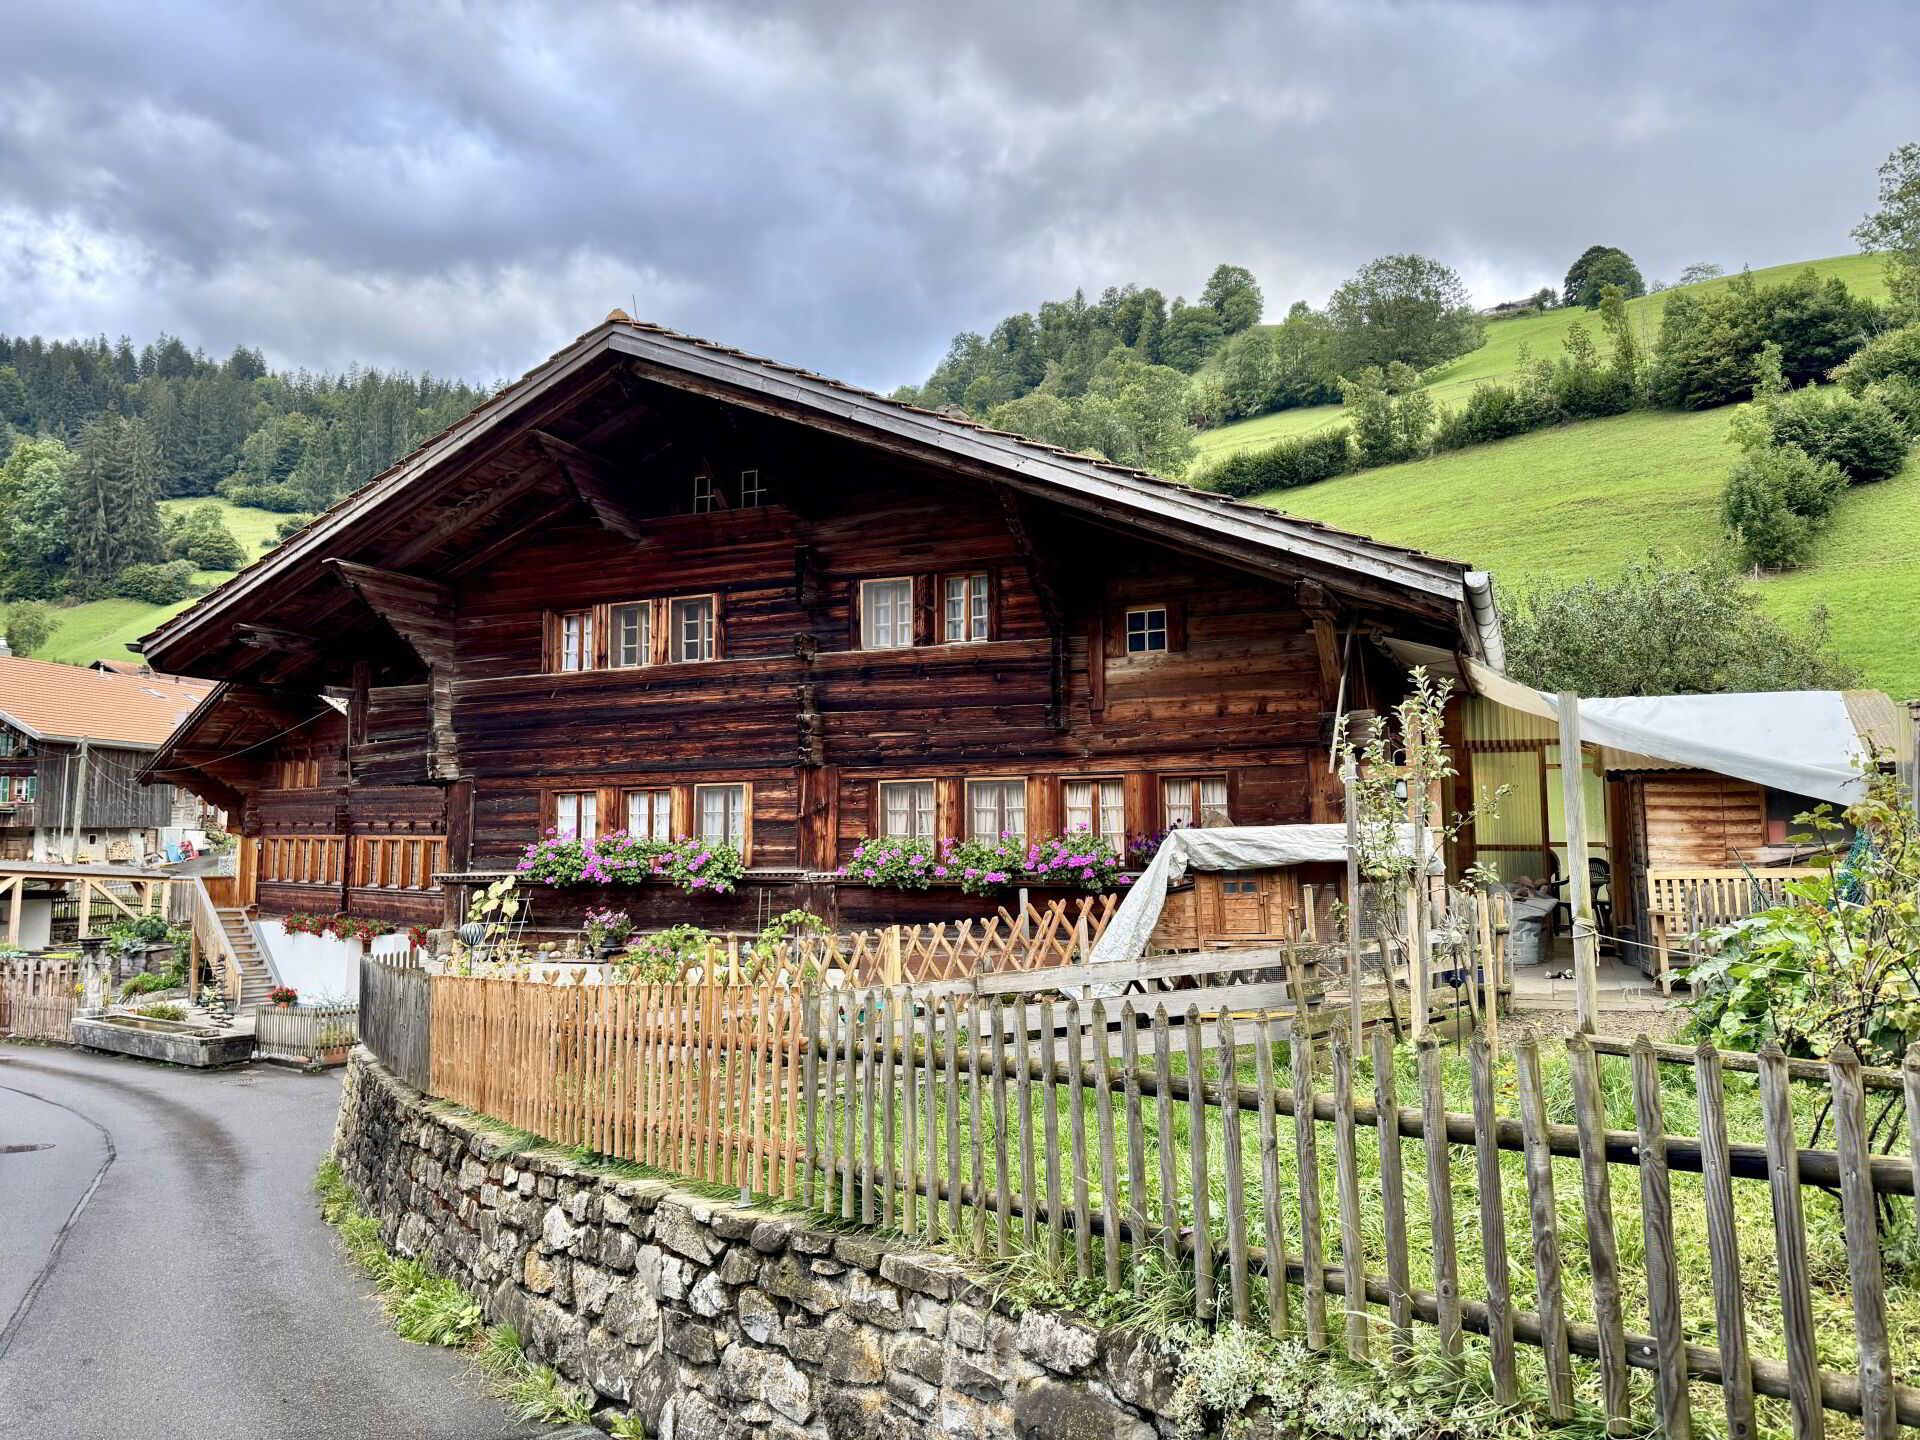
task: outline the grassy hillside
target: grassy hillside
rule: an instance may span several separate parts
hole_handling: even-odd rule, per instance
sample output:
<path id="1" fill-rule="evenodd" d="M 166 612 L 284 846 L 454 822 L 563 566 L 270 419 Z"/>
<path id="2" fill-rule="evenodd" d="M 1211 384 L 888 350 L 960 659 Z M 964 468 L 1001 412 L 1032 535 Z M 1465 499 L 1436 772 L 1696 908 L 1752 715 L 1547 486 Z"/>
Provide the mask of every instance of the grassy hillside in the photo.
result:
<path id="1" fill-rule="evenodd" d="M 84 665 L 97 658 L 129 659 L 126 643 L 146 633 L 191 602 L 185 601 L 172 605 L 156 605 L 136 600 L 113 598 L 58 608 L 54 632 L 46 645 L 36 653 L 37 658 Z M 171 511 L 211 503 L 220 507 L 227 527 L 241 544 L 249 561 L 263 553 L 262 542 L 271 539 L 282 516 L 264 510 L 235 506 L 222 499 L 193 498 L 161 501 L 163 510 Z M 232 571 L 199 571 L 195 579 L 209 586 L 228 578 Z"/>
<path id="2" fill-rule="evenodd" d="M 1557 358 L 1570 325 L 1584 322 L 1597 341 L 1602 339 L 1597 313 L 1578 308 L 1489 323 L 1485 346 L 1432 373 L 1428 387 L 1442 405 L 1459 405 L 1476 384 L 1513 372 L 1524 349 L 1536 357 Z M 1324 427 L 1339 420 L 1341 407 L 1332 405 L 1285 411 L 1227 425 L 1201 435 L 1197 443 L 1198 466 L 1204 466 L 1240 450 Z M 1838 275 L 1854 293 L 1877 299 L 1885 298 L 1884 262 L 1880 256 L 1852 255 L 1772 267 L 1752 273 L 1761 284 L 1780 284 L 1810 264 L 1822 275 Z M 1629 310 L 1649 347 L 1657 331 L 1667 292 L 1630 301 Z M 1726 284 L 1724 278 L 1685 288 L 1700 294 Z"/>
<path id="3" fill-rule="evenodd" d="M 1718 545 L 1718 498 L 1734 453 L 1726 441 L 1730 409 L 1696 413 L 1643 412 L 1549 430 L 1264 497 L 1282 510 L 1466 561 L 1493 571 L 1498 585 L 1508 589 L 1532 579 L 1568 580 L 1610 573 L 1651 546 L 1674 558 L 1705 553 Z M 1855 487 L 1846 494 L 1806 569 L 1761 583 L 1768 606 L 1790 623 L 1803 619 L 1815 603 L 1829 606 L 1833 640 L 1864 672 L 1868 683 L 1903 698 L 1920 694 L 1920 651 L 1910 641 L 1920 614 L 1920 556 L 1910 537 L 1920 533 L 1920 462 L 1910 461 L 1904 473 L 1878 485 Z"/>

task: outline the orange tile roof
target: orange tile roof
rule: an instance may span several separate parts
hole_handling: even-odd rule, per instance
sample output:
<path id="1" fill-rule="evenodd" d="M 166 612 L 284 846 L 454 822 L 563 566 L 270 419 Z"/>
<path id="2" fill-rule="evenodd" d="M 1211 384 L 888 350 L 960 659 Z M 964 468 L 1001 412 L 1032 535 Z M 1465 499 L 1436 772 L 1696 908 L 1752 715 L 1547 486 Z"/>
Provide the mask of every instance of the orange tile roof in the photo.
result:
<path id="1" fill-rule="evenodd" d="M 40 738 L 70 740 L 85 738 L 100 744 L 147 748 L 160 746 L 180 722 L 213 687 L 211 682 L 175 676 L 131 674 L 11 656 L 0 657 L 0 716 Z"/>

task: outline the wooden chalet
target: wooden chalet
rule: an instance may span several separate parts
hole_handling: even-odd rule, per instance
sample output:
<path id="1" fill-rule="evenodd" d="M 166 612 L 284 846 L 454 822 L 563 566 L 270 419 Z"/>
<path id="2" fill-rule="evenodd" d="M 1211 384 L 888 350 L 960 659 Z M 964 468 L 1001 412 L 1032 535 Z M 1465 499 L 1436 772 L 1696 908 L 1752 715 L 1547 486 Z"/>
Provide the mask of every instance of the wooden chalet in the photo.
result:
<path id="1" fill-rule="evenodd" d="M 749 873 L 731 897 L 690 897 L 669 886 L 537 892 L 534 926 L 571 929 L 587 907 L 612 901 L 647 928 L 683 921 L 736 929 L 799 905 L 846 925 L 982 914 L 992 905 L 954 890 L 880 891 L 835 875 L 859 841 L 879 833 L 961 838 L 974 829 L 1046 835 L 1082 824 L 1122 843 L 1175 825 L 1339 819 L 1339 789 L 1326 761 L 1335 716 L 1392 702 L 1405 672 L 1373 641 L 1390 634 L 1499 665 L 1499 629 L 1486 579 L 1462 566 L 1031 442 L 615 314 L 142 641 L 150 663 L 222 681 L 147 771 L 224 805 L 243 834 L 241 895 L 267 912 L 334 910 L 415 923 L 462 915 L 462 887 L 514 867 L 527 843 L 550 828 L 708 836 L 737 844 Z"/>

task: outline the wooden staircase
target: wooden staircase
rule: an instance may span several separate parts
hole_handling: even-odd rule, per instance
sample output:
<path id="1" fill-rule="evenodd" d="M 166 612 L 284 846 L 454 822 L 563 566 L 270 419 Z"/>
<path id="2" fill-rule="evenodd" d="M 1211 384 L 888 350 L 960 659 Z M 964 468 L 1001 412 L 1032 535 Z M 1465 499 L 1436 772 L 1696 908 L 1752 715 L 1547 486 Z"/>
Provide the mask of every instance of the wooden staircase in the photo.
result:
<path id="1" fill-rule="evenodd" d="M 245 910 L 240 908 L 216 907 L 216 913 L 229 948 L 239 967 L 241 983 L 236 1013 L 245 1013 L 269 1005 L 268 995 L 275 982 L 257 943 Z"/>

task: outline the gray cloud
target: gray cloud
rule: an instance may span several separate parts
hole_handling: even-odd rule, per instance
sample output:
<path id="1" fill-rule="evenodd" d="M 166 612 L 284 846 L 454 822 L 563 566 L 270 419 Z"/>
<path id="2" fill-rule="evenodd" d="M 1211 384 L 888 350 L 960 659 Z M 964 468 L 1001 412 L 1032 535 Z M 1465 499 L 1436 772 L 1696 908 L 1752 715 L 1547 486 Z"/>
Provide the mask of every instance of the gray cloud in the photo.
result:
<path id="1" fill-rule="evenodd" d="M 840 0 L 831 4 L 250 4 L 12 3 L 0 15 L 0 329 L 58 334 L 173 331 L 213 351 L 258 342 L 278 364 L 397 364 L 478 378 L 516 374 L 619 305 L 666 323 L 879 387 L 921 378 L 952 333 L 1071 290 L 1134 280 L 1192 294 L 1219 259 L 1251 266 L 1276 313 L 1296 297 L 1315 301 L 1372 254 L 1414 247 L 1450 261 L 1489 302 L 1553 281 L 1589 242 L 1624 244 L 1655 275 L 1697 259 L 1756 265 L 1843 252 L 1885 151 L 1920 134 L 1920 16 L 1902 4 L 1215 3 L 1053 0 L 961 7 Z"/>

